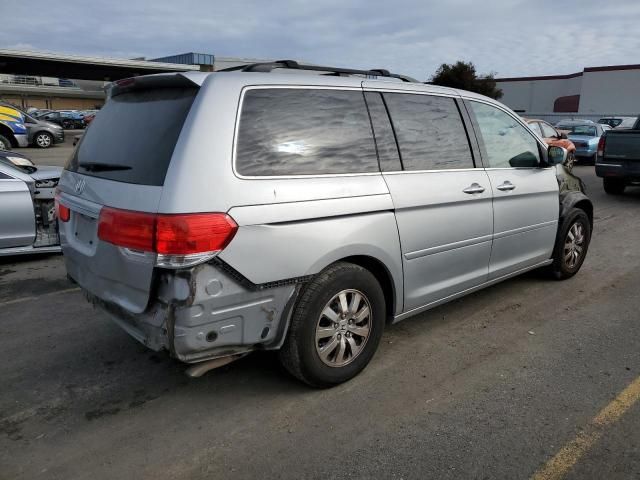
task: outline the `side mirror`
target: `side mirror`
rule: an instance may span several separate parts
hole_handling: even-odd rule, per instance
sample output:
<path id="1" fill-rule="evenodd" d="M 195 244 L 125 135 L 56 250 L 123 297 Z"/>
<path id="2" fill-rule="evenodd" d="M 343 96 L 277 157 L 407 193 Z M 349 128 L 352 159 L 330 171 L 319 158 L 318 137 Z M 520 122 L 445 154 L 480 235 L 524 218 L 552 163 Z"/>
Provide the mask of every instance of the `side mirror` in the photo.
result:
<path id="1" fill-rule="evenodd" d="M 549 146 L 548 148 L 547 163 L 550 165 L 554 165 L 563 164 L 566 162 L 568 155 L 568 151 L 562 147 L 556 146 Z"/>
<path id="2" fill-rule="evenodd" d="M 567 134 L 563 132 L 559 132 L 559 137 L 562 139 L 568 139 L 568 138 Z"/>

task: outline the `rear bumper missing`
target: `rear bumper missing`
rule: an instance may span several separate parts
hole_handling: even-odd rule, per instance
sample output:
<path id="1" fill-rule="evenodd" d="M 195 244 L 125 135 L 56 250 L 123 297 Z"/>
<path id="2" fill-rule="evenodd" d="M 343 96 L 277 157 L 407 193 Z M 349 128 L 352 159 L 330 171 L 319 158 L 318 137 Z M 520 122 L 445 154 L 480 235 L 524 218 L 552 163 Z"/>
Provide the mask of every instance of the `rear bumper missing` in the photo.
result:
<path id="1" fill-rule="evenodd" d="M 167 350 L 176 358 L 189 364 L 228 355 L 232 355 L 258 349 L 268 349 L 279 348 L 286 333 L 286 308 L 295 295 L 297 285 L 287 285 L 261 290 L 252 290 L 242 285 L 224 272 L 208 263 L 185 271 L 159 271 L 157 293 L 143 314 L 133 314 L 110 302 L 106 302 L 87 292 L 89 301 L 106 313 L 111 319 L 134 338 L 153 350 Z"/>

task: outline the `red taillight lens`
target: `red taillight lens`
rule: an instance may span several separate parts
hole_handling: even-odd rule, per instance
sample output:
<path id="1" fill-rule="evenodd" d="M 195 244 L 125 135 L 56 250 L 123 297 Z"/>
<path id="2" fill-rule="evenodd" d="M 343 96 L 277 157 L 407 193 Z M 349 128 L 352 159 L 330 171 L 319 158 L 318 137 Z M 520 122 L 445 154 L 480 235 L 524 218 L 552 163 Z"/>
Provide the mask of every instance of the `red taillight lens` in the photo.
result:
<path id="1" fill-rule="evenodd" d="M 605 135 L 602 135 L 599 140 L 597 150 L 597 156 L 602 157 L 604 154 L 604 150 L 606 139 Z"/>
<path id="2" fill-rule="evenodd" d="M 185 255 L 194 253 L 219 251 L 225 248 L 232 239 L 237 229 L 237 225 L 228 215 L 219 213 L 157 215 L 156 252 L 162 254 L 170 254 Z"/>
<path id="3" fill-rule="evenodd" d="M 232 239 L 236 232 L 238 227 L 231 217 L 223 213 L 173 214 L 153 214 L 115 209 L 106 207 L 101 210 L 98 227 L 98 237 L 103 240 L 116 245 L 128 248 L 167 255 L 186 255 L 198 253 L 219 251 L 225 248 Z"/>
<path id="4" fill-rule="evenodd" d="M 64 222 L 68 222 L 70 218 L 70 209 L 64 205 L 59 202 L 58 198 L 55 199 L 55 200 L 57 216 L 58 220 Z"/>
<path id="5" fill-rule="evenodd" d="M 143 251 L 154 251 L 155 223 L 156 216 L 153 214 L 123 210 L 108 208 L 106 207 L 101 209 L 98 225 L 98 237 L 102 240 L 120 246 Z"/>

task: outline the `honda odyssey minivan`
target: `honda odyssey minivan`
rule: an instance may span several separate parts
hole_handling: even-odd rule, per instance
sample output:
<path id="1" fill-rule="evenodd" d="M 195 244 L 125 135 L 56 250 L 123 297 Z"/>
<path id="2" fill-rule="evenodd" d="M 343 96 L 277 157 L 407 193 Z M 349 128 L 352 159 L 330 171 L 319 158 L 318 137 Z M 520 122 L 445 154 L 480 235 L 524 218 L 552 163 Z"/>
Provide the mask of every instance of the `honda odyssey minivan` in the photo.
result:
<path id="1" fill-rule="evenodd" d="M 386 325 L 532 269 L 545 268 L 557 279 L 571 278 L 583 264 L 592 232 L 593 206 L 581 189 L 560 191 L 554 165 L 566 161 L 566 149 L 546 146 L 514 112 L 494 100 L 468 92 L 422 84 L 384 70 L 365 71 L 306 66 L 284 61 L 244 66 L 231 71 L 150 75 L 115 82 L 110 90 L 109 99 L 80 142 L 61 177 L 57 196 L 62 246 L 69 275 L 87 293 L 87 298 L 142 344 L 205 370 L 253 351 L 278 350 L 286 370 L 312 386 L 332 386 L 357 375 L 373 357 Z"/>

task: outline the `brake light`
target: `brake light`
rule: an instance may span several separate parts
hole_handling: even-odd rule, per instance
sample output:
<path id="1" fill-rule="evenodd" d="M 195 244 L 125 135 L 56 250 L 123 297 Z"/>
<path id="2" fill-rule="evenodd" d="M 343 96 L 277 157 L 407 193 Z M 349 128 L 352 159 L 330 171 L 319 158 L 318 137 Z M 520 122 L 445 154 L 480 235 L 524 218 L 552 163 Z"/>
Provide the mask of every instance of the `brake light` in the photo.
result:
<path id="1" fill-rule="evenodd" d="M 233 238 L 237 230 L 237 225 L 231 217 L 223 213 L 167 214 L 153 214 L 104 207 L 101 211 L 98 224 L 98 237 L 102 240 L 118 246 L 159 254 L 162 258 L 162 266 L 168 266 L 173 263 L 187 265 L 189 259 L 182 258 L 176 263 L 170 257 L 174 256 L 187 257 L 191 256 L 194 260 L 213 256 L 225 248 Z"/>
<path id="2" fill-rule="evenodd" d="M 597 156 L 599 157 L 603 157 L 604 155 L 604 150 L 606 139 L 605 135 L 602 135 L 599 140 L 597 150 Z"/>
<path id="3" fill-rule="evenodd" d="M 149 252 L 154 252 L 155 219 L 155 215 L 146 213 L 115 209 L 105 207 L 101 210 L 98 223 L 98 237 L 102 240 L 118 246 Z"/>
<path id="4" fill-rule="evenodd" d="M 70 209 L 66 206 L 61 203 L 60 202 L 58 198 L 56 196 L 55 201 L 57 217 L 61 222 L 68 222 L 70 218 Z"/>
<path id="5" fill-rule="evenodd" d="M 232 239 L 237 229 L 237 225 L 228 215 L 219 213 L 198 214 L 158 215 L 156 227 L 156 252 L 162 254 L 177 255 L 185 255 L 204 252 L 218 252 L 224 249 Z"/>

